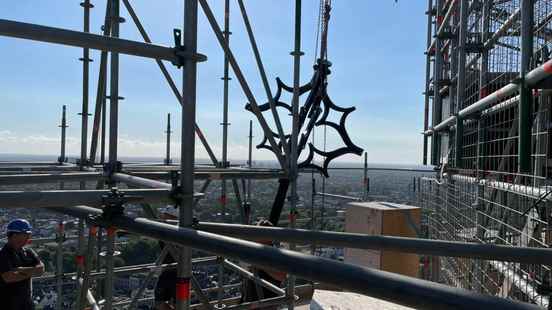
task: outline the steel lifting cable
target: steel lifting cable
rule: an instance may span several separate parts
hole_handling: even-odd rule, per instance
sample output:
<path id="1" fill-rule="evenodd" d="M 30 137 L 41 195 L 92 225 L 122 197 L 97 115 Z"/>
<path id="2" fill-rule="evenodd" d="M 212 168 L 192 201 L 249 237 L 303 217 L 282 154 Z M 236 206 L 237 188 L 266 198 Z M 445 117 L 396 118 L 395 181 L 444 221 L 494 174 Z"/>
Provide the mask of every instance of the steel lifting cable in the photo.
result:
<path id="1" fill-rule="evenodd" d="M 315 65 L 318 58 L 318 53 L 319 41 L 321 29 L 321 23 L 323 11 L 324 4 L 324 0 L 320 0 L 319 5 L 319 10 L 318 14 L 316 30 L 315 49 L 313 63 Z"/>
<path id="2" fill-rule="evenodd" d="M 325 217 L 324 219 L 325 211 L 325 197 L 326 195 L 323 195 L 322 198 L 321 222 L 321 230 L 325 230 Z M 323 147 L 324 153 L 326 153 L 327 135 L 327 127 L 328 126 L 324 125 L 323 140 Z M 326 177 L 322 175 L 322 192 L 325 194 L 326 192 Z"/>
<path id="3" fill-rule="evenodd" d="M 320 49 L 320 59 L 326 60 L 327 58 L 327 44 L 328 28 L 330 16 L 331 8 L 331 0 L 324 0 L 323 6 L 323 10 L 321 28 L 322 26 Z"/>
<path id="4" fill-rule="evenodd" d="M 317 23 L 317 27 L 315 44 L 314 63 L 315 65 L 318 59 L 327 59 L 327 44 L 328 26 L 330 17 L 331 5 L 331 0 L 320 0 L 319 7 L 319 11 Z M 320 45 L 320 55 L 318 55 L 318 48 Z"/>
<path id="5" fill-rule="evenodd" d="M 318 48 L 319 35 L 321 35 L 320 42 L 320 55 L 319 59 L 327 59 L 327 40 L 328 24 L 330 15 L 331 5 L 331 0 L 320 0 L 319 15 L 317 35 L 317 42 L 316 47 Z M 326 229 L 325 228 L 325 195 L 322 196 L 321 211 L 321 221 L 320 225 L 322 230 Z M 323 139 L 323 150 L 325 154 L 327 150 L 327 126 L 328 125 L 324 124 Z M 326 194 L 326 177 L 322 176 L 322 192 Z M 316 48 L 315 55 L 315 64 L 317 61 L 317 55 L 318 51 Z M 313 140 L 314 138 L 314 130 L 313 132 Z"/>

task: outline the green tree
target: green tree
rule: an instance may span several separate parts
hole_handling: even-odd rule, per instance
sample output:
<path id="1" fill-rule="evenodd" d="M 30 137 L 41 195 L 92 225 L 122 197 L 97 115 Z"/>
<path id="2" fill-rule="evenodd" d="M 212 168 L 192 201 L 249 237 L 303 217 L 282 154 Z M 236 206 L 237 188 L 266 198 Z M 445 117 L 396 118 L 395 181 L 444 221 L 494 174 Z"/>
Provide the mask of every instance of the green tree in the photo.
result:
<path id="1" fill-rule="evenodd" d="M 135 238 L 137 239 L 132 239 L 121 248 L 121 254 L 120 258 L 129 265 L 134 265 L 139 264 L 150 263 L 154 261 L 158 256 L 160 252 L 160 248 L 157 241 L 149 239 Z"/>

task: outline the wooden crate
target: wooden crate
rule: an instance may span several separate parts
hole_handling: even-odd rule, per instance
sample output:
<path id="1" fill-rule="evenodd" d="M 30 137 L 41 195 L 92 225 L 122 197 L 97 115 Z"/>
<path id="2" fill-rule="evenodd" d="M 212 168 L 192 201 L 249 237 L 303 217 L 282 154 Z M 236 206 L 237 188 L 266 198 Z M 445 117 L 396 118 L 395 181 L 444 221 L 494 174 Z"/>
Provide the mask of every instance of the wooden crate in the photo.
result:
<path id="1" fill-rule="evenodd" d="M 381 235 L 411 237 L 416 237 L 419 231 L 421 210 L 417 207 L 392 203 L 382 202 L 353 202 L 348 204 L 346 215 L 345 228 L 346 232 L 367 234 L 370 235 Z M 414 277 L 417 277 L 419 268 L 419 257 L 414 254 L 408 254 L 390 251 L 367 250 L 345 248 L 345 262 L 401 274 Z"/>

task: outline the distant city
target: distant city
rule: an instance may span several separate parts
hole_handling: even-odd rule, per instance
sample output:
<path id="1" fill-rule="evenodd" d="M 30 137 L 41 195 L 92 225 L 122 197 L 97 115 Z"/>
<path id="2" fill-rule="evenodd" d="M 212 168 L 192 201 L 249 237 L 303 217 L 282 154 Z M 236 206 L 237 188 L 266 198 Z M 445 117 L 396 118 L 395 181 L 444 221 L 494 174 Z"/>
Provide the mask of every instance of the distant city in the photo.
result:
<path id="1" fill-rule="evenodd" d="M 415 192 L 414 179 L 423 176 L 430 176 L 431 172 L 377 170 L 368 172 L 369 183 L 365 184 L 363 170 L 330 170 L 330 177 L 325 180 L 318 174 L 302 173 L 299 178 L 298 187 L 299 198 L 297 228 L 343 231 L 345 213 L 347 204 L 351 199 L 328 197 L 312 194 L 314 178 L 315 191 L 330 194 L 362 199 L 368 186 L 369 190 L 366 197 L 370 201 L 384 201 L 405 204 L 414 204 L 416 197 Z M 20 217 L 30 219 L 34 226 L 33 239 L 51 238 L 50 242 L 33 245 L 45 263 L 47 274 L 38 280 L 34 280 L 33 287 L 38 309 L 54 309 L 56 298 L 55 294 L 56 248 L 56 237 L 59 221 L 65 221 L 65 236 L 77 236 L 77 225 L 72 218 L 43 210 L 33 209 L 0 209 L 0 235 L 5 236 L 5 226 L 9 220 Z M 241 223 L 237 201 L 231 182 L 227 182 L 226 205 L 222 203 L 221 181 L 213 181 L 205 192 L 205 196 L 198 204 L 193 213 L 201 221 Z M 160 251 L 156 241 L 125 235 L 118 238 L 117 249 L 122 254 L 116 257 L 116 266 L 140 265 L 153 262 Z M 253 222 L 262 218 L 268 218 L 277 187 L 277 180 L 252 180 L 251 185 L 251 218 Z M 117 296 L 127 297 L 133 295 L 146 275 L 137 273 L 132 275 L 117 276 L 114 288 Z M 77 250 L 77 239 L 68 238 L 63 244 L 63 273 L 75 272 L 76 268 L 74 257 Z M 0 186 L 0 190 L 55 190 L 62 186 L 66 189 L 78 189 L 81 185 L 77 182 L 65 182 L 64 184 L 54 183 L 34 185 Z M 194 268 L 194 272 L 203 287 L 216 287 L 217 271 L 216 266 Z M 0 161 L 54 161 L 57 157 L 51 156 L 0 154 Z M 343 249 L 329 248 L 317 248 L 315 254 L 335 259 L 343 259 Z M 64 282 L 64 301 L 69 308 L 76 287 L 74 282 L 68 278 Z M 372 168 L 401 168 L 424 169 L 420 166 L 373 164 L 368 164 Z M 139 205 L 126 206 L 126 212 L 131 216 L 144 216 L 142 209 Z M 162 162 L 161 158 L 121 158 L 125 162 Z M 256 161 L 252 164 L 257 168 L 277 168 L 276 163 L 269 161 Z M 335 167 L 362 168 L 363 164 L 359 162 L 355 163 L 337 163 Z M 161 205 L 154 205 L 160 211 L 175 212 L 173 206 Z M 239 283 L 239 276 L 228 272 L 229 283 Z M 145 293 L 145 298 L 153 295 L 154 282 L 152 281 Z M 227 297 L 232 297 L 239 293 L 239 286 L 233 290 L 226 290 Z M 286 226 L 288 210 L 284 210 L 280 226 Z M 88 182 L 86 188 L 95 188 L 95 182 Z M 197 181 L 195 190 L 200 191 L 202 183 Z M 197 160 L 197 164 L 209 164 L 206 160 Z M 246 165 L 244 161 L 237 161 L 231 164 Z M 243 199 L 242 182 L 238 182 Z M 312 251 L 310 247 L 302 250 Z"/>

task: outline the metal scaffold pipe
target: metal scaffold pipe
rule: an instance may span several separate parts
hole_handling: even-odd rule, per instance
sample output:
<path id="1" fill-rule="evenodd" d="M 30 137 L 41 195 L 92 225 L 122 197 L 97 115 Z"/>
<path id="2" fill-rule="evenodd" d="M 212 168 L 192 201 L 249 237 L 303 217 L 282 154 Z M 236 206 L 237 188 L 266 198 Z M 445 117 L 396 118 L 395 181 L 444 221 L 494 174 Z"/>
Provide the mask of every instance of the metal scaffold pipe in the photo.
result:
<path id="1" fill-rule="evenodd" d="M 174 63 L 178 63 L 181 57 L 192 58 L 202 62 L 207 59 L 202 55 L 192 55 L 186 52 L 179 51 L 177 52 L 174 48 L 122 39 L 58 28 L 0 19 L 0 35 L 4 36 L 72 46 L 113 52 L 143 57 L 170 61 Z"/>
<path id="2" fill-rule="evenodd" d="M 81 128 L 81 151 L 79 165 L 81 171 L 86 164 L 87 160 L 88 124 L 88 119 L 89 115 L 88 111 L 89 107 L 89 64 L 92 60 L 90 57 L 89 48 L 85 47 L 83 50 L 83 55 L 80 59 L 83 63 L 83 77 L 82 110 L 81 115 L 82 119 Z M 84 0 L 80 5 L 84 8 L 83 29 L 83 33 L 90 33 L 90 9 L 94 7 L 90 2 L 90 0 Z"/>
<path id="3" fill-rule="evenodd" d="M 109 195 L 112 192 L 109 190 L 51 190 L 47 191 L 0 191 L 0 208 L 35 208 L 39 207 L 50 208 L 81 205 L 96 206 L 98 207 L 103 205 L 103 196 Z M 128 199 L 134 199 L 142 203 L 169 201 L 170 190 L 164 189 L 126 189 L 123 191 Z"/>
<path id="4" fill-rule="evenodd" d="M 24 174 L 4 175 L 0 175 L 0 185 L 34 184 L 41 183 L 53 183 L 66 181 L 70 182 L 85 181 L 96 181 L 102 178 L 102 173 L 96 172 L 78 172 L 76 173 L 67 173 L 57 174 L 53 173 L 47 174 Z"/>
<path id="5" fill-rule="evenodd" d="M 171 135 L 172 131 L 171 130 L 170 117 L 170 113 L 168 113 L 167 116 L 167 120 L 166 137 L 166 152 L 165 161 L 164 161 L 166 165 L 170 165 L 171 164 L 170 145 L 171 139 Z"/>
<path id="6" fill-rule="evenodd" d="M 152 43 L 150 38 L 139 19 L 136 13 L 128 0 L 122 0 L 128 12 L 145 42 L 148 43 Z M 164 63 L 160 60 L 156 58 L 156 62 L 164 77 L 176 98 L 181 105 L 182 103 L 182 97 L 173 79 L 169 73 Z M 196 122 L 195 127 L 196 135 L 200 140 L 212 162 L 215 166 L 219 163 L 204 135 L 200 128 Z"/>
<path id="7" fill-rule="evenodd" d="M 58 126 L 61 128 L 61 145 L 60 156 L 57 161 L 61 164 L 65 162 L 66 160 L 66 155 L 65 157 L 66 149 L 66 128 L 68 127 L 66 123 L 66 107 L 67 106 L 63 105 L 62 110 L 62 114 L 61 125 Z"/>
<path id="8" fill-rule="evenodd" d="M 295 27 L 294 31 L 295 35 L 294 50 L 290 53 L 293 57 L 294 61 L 292 109 L 292 132 L 290 141 L 289 170 L 291 190 L 290 197 L 289 225 L 291 229 L 295 228 L 297 202 L 298 198 L 297 191 L 298 169 L 298 160 L 299 152 L 298 143 L 300 127 L 299 112 L 300 80 L 300 58 L 303 54 L 301 51 L 301 28 L 302 0 L 295 0 Z M 294 310 L 295 280 L 295 276 L 292 274 L 287 277 L 287 284 L 286 295 L 289 301 L 288 305 L 288 309 Z M 295 245 L 292 241 L 288 246 L 291 251 L 295 250 Z M 324 55 L 324 49 L 321 47 L 321 55 Z"/>
<path id="9" fill-rule="evenodd" d="M 182 76 L 182 103 L 181 122 L 182 130 L 181 139 L 180 166 L 179 215 L 179 222 L 178 224 L 181 229 L 189 229 L 192 225 L 193 219 L 194 195 L 195 136 L 197 77 L 197 61 L 190 59 L 186 59 Z M 190 307 L 190 279 L 192 276 L 192 249 L 186 245 L 179 249 L 177 272 L 176 287 L 177 292 L 176 305 L 176 310 L 188 310 Z M 183 27 L 184 31 L 183 40 L 183 44 L 188 52 L 197 53 L 198 0 L 184 0 L 184 16 Z"/>
<path id="10" fill-rule="evenodd" d="M 508 84 L 489 95 L 479 100 L 473 104 L 459 111 L 458 117 L 463 118 L 481 111 L 486 108 L 516 93 L 519 89 L 519 82 Z M 532 70 L 525 75 L 525 84 L 527 88 L 533 86 L 542 80 L 548 77 L 552 74 L 552 60 L 549 60 L 542 65 Z M 429 135 L 433 134 L 433 133 L 447 129 L 455 123 L 456 118 L 455 116 L 451 116 L 431 129 L 425 132 L 424 134 Z"/>
<path id="11" fill-rule="evenodd" d="M 288 272 L 305 279 L 339 286 L 345 290 L 362 294 L 412 307 L 427 309 L 539 309 L 536 305 L 521 303 L 492 296 L 486 296 L 465 290 L 427 281 L 344 263 L 328 259 L 275 248 L 233 238 L 157 222 L 143 218 L 130 218 L 126 216 L 118 216 L 96 223 L 105 226 L 114 226 L 138 234 L 209 252 L 231 258 L 239 259 L 257 266 Z M 69 207 L 52 209 L 65 214 L 81 218 L 85 218 L 92 222 L 90 215 L 100 215 L 102 210 L 86 207 Z M 95 221 L 100 221 L 99 216 Z"/>
<path id="12" fill-rule="evenodd" d="M 96 97 L 93 125 L 91 140 L 90 153 L 89 158 L 92 165 L 96 162 L 96 153 L 98 146 L 100 127 L 101 126 L 102 141 L 101 150 L 101 162 L 103 165 L 104 159 L 105 145 L 104 141 L 105 135 L 105 100 L 107 69 L 107 65 L 108 55 L 107 51 L 101 51 Z M 103 31 L 102 32 L 104 36 L 109 36 L 111 32 L 110 12 L 111 8 L 111 1 L 106 1 L 106 10 L 104 19 L 104 23 L 102 27 Z"/>
<path id="13" fill-rule="evenodd" d="M 153 180 L 145 178 L 134 176 L 129 175 L 121 173 L 115 173 L 111 175 L 113 180 L 117 182 L 121 182 L 132 185 L 150 188 L 158 188 L 171 189 L 172 185 L 167 183 Z"/>
<path id="14" fill-rule="evenodd" d="M 426 13 L 428 17 L 427 26 L 427 36 L 426 43 L 427 41 L 426 64 L 425 80 L 424 99 L 424 131 L 427 131 L 429 128 L 429 121 L 430 87 L 431 56 L 429 49 L 431 45 L 432 39 L 432 16 L 433 0 L 428 0 L 428 5 Z M 428 136 L 424 135 L 423 140 L 423 164 L 427 166 Z"/>
<path id="15" fill-rule="evenodd" d="M 287 242 L 295 242 L 301 244 L 312 244 L 328 246 L 374 250 L 385 250 L 428 255 L 475 258 L 491 260 L 507 261 L 531 264 L 548 264 L 552 259 L 552 249 L 544 248 L 515 248 L 507 246 L 487 244 L 465 243 L 461 242 L 401 237 L 389 236 L 379 236 L 351 233 L 324 231 L 315 231 L 300 229 L 291 229 L 276 227 L 264 227 L 234 224 L 200 222 L 197 227 L 202 231 L 250 240 L 269 240 Z"/>
<path id="16" fill-rule="evenodd" d="M 118 126 L 119 94 L 119 53 L 116 51 L 111 51 L 110 66 L 110 97 L 109 126 L 109 163 L 112 168 L 115 167 L 118 157 Z M 111 13 L 110 17 L 111 23 L 111 38 L 119 38 L 120 19 L 119 12 L 119 0 L 107 0 L 111 2 Z"/>
<path id="17" fill-rule="evenodd" d="M 230 65 L 241 87 L 251 106 L 252 111 L 256 116 L 263 131 L 283 170 L 288 171 L 288 166 L 283 154 L 281 153 L 280 148 L 275 140 L 274 135 L 267 122 L 260 110 L 256 100 L 231 50 L 224 40 L 223 33 L 218 23 L 206 0 L 198 0 L 199 3 L 221 47 L 224 51 L 228 59 Z"/>

